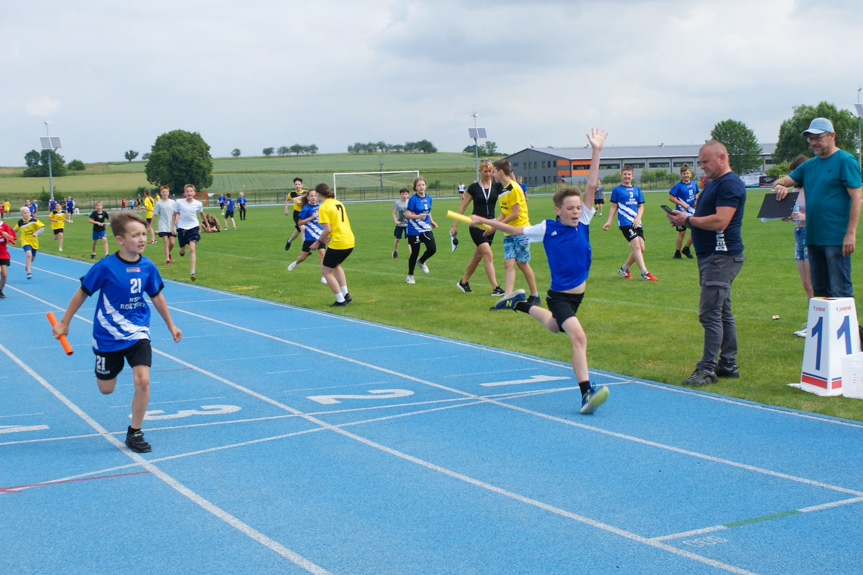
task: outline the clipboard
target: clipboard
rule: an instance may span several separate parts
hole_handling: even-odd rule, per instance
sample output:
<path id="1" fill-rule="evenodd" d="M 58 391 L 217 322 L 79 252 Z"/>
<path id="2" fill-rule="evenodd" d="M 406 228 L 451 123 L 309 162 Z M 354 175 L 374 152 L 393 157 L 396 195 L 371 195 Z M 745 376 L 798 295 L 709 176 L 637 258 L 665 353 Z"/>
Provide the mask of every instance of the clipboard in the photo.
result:
<path id="1" fill-rule="evenodd" d="M 789 192 L 787 196 L 781 201 L 777 201 L 775 192 L 770 192 L 765 195 L 759 212 L 757 217 L 763 220 L 790 218 L 792 214 L 795 203 L 796 204 L 799 192 Z"/>

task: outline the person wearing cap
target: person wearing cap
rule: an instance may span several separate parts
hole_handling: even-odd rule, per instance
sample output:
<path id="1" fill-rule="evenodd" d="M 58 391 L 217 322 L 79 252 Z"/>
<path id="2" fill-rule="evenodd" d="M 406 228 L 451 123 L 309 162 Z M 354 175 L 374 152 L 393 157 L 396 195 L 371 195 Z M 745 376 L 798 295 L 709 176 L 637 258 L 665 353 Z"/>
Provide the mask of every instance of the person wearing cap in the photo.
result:
<path id="1" fill-rule="evenodd" d="M 863 198 L 860 166 L 853 155 L 837 147 L 835 131 L 831 121 L 825 118 L 815 118 L 803 133 L 815 156 L 775 182 L 773 188 L 779 201 L 788 194 L 788 187 L 804 187 L 806 191 L 806 244 L 809 256 L 811 281 L 814 297 L 854 297 L 851 279 L 851 256 L 856 246 L 856 234 Z"/>

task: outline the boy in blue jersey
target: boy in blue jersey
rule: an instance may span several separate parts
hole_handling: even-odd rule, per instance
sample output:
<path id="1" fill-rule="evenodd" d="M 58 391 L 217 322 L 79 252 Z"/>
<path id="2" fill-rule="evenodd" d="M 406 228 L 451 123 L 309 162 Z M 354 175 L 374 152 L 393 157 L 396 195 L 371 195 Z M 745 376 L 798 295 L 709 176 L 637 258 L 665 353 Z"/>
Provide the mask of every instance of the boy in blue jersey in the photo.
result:
<path id="1" fill-rule="evenodd" d="M 633 263 L 637 263 L 641 271 L 641 279 L 647 281 L 658 281 L 648 270 L 644 262 L 643 254 L 645 247 L 642 223 L 642 218 L 644 207 L 644 198 L 641 189 L 632 185 L 633 175 L 633 170 L 631 166 L 625 165 L 621 171 L 621 184 L 613 189 L 610 199 L 611 207 L 608 220 L 603 226 L 603 230 L 608 231 L 615 214 L 617 212 L 619 228 L 632 250 L 624 265 L 617 272 L 626 279 L 631 279 L 630 268 Z"/>
<path id="2" fill-rule="evenodd" d="M 120 248 L 114 255 L 100 260 L 81 279 L 81 286 L 71 300 L 62 318 L 52 329 L 55 338 L 68 334 L 69 324 L 76 313 L 90 295 L 99 292 L 93 325 L 93 351 L 96 356 L 95 371 L 99 389 L 104 395 L 114 392 L 117 376 L 127 361 L 133 371 L 134 394 L 131 405 L 132 415 L 125 441 L 129 448 L 139 453 L 151 452 L 151 447 L 144 439 L 141 427 L 149 400 L 150 367 L 152 355 L 149 336 L 150 310 L 144 298 L 145 292 L 166 324 L 176 343 L 180 341 L 183 332 L 173 324 L 162 290 L 164 286 L 160 275 L 154 263 L 142 255 L 147 243 L 147 223 L 139 214 L 123 211 L 112 214 L 110 218 L 111 229 Z"/>
<path id="3" fill-rule="evenodd" d="M 230 193 L 227 193 L 225 199 L 225 208 L 223 212 L 223 220 L 224 224 L 223 229 L 225 232 L 228 228 L 227 223 L 228 219 L 230 219 L 232 225 L 232 229 L 236 232 L 236 225 L 234 217 L 235 202 L 232 198 Z"/>
<path id="4" fill-rule="evenodd" d="M 669 200 L 676 205 L 675 210 L 686 212 L 689 215 L 694 215 L 697 201 L 698 188 L 696 183 L 692 181 L 692 170 L 688 164 L 684 164 L 680 170 L 681 180 L 673 186 L 669 192 Z M 690 259 L 694 259 L 690 249 L 692 242 L 691 234 L 684 247 L 683 242 L 686 235 L 686 226 L 677 226 L 678 235 L 676 242 L 676 249 L 673 259 L 682 259 L 683 254 Z"/>
<path id="5" fill-rule="evenodd" d="M 587 137 L 593 150 L 583 203 L 580 190 L 573 188 L 560 189 L 553 197 L 556 220 L 545 220 L 539 224 L 530 226 L 514 226 L 475 215 L 471 215 L 472 225 L 487 224 L 510 235 L 523 235 L 533 242 L 542 242 L 546 253 L 551 274 L 551 285 L 546 298 L 548 309 L 527 301 L 524 290 L 517 290 L 499 300 L 495 307 L 499 309 L 511 309 L 529 314 L 553 333 L 565 332 L 569 336 L 572 347 L 572 366 L 582 394 L 581 414 L 593 413 L 608 397 L 610 391 L 604 386 L 598 389 L 590 384 L 586 350 L 586 335 L 576 315 L 579 306 L 583 299 L 591 260 L 588 226 L 595 213 L 594 199 L 601 152 L 607 133 L 594 128 Z"/>
<path id="6" fill-rule="evenodd" d="M 308 258 L 311 252 L 311 245 L 320 238 L 323 228 L 318 219 L 318 197 L 316 189 L 312 189 L 307 192 L 302 201 L 303 206 L 299 211 L 298 220 L 298 224 L 304 228 L 304 240 L 300 254 L 297 259 L 288 266 L 287 271 L 292 271 L 301 263 Z M 326 250 L 326 244 L 319 244 L 318 252 L 322 263 Z"/>

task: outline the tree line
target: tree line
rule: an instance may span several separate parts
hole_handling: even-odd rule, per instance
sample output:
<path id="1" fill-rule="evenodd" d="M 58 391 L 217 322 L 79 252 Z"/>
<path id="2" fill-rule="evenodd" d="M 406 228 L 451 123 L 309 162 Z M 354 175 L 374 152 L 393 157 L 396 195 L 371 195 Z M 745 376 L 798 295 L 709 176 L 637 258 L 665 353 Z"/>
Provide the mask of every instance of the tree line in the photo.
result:
<path id="1" fill-rule="evenodd" d="M 383 141 L 362 143 L 358 142 L 352 145 L 347 146 L 347 152 L 357 154 L 364 153 L 368 154 L 389 152 L 394 153 L 435 153 L 439 150 L 429 141 L 425 139 L 415 142 L 407 142 L 404 144 L 389 144 Z"/>
<path id="2" fill-rule="evenodd" d="M 201 190 L 212 186 L 212 159 L 209 146 L 198 133 L 176 130 L 159 136 L 149 152 L 141 157 L 148 162 L 145 168 L 148 181 L 154 185 L 168 185 L 173 190 L 181 190 L 184 184 L 191 183 Z M 840 110 L 828 102 L 821 102 L 815 106 L 801 105 L 794 108 L 792 117 L 782 122 L 773 159 L 775 165 L 769 172 L 787 173 L 787 163 L 799 154 L 812 156 L 808 144 L 802 133 L 815 117 L 826 117 L 834 124 L 837 147 L 856 155 L 858 143 L 857 120 L 849 110 Z M 729 119 L 715 124 L 709 138 L 720 141 L 728 148 L 731 167 L 734 172 L 741 174 L 761 168 L 761 150 L 753 131 L 741 122 Z M 73 160 L 67 164 L 61 154 L 50 150 L 31 150 L 24 155 L 26 166 L 22 175 L 26 177 L 48 177 L 50 163 L 52 176 L 62 177 L 72 170 L 85 170 L 85 165 L 79 160 Z M 349 153 L 382 153 L 386 152 L 437 153 L 437 149 L 429 140 L 392 145 L 382 142 L 356 143 L 347 147 Z M 264 148 L 263 155 L 315 154 L 319 151 L 316 145 L 296 145 Z M 488 155 L 499 155 L 494 142 L 487 142 L 476 151 Z M 127 150 L 123 155 L 129 163 L 139 155 L 136 150 Z M 237 148 L 231 152 L 237 158 L 241 151 Z M 463 151 L 474 151 L 473 145 Z"/>
<path id="3" fill-rule="evenodd" d="M 306 154 L 312 155 L 317 154 L 319 150 L 316 144 L 307 145 L 295 144 L 289 147 L 287 146 L 282 146 L 277 148 L 273 147 L 267 147 L 262 150 L 263 156 L 270 157 L 275 153 L 279 156 L 285 156 L 291 154 L 297 155 Z"/>

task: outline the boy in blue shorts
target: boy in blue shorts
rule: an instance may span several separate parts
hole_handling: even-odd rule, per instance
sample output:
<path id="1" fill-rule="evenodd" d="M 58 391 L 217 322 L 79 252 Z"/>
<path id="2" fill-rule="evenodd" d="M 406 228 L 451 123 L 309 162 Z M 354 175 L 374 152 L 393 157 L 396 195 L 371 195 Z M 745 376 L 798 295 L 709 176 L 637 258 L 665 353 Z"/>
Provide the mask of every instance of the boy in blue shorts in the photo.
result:
<path id="1" fill-rule="evenodd" d="M 138 453 L 151 452 L 151 446 L 144 439 L 141 429 L 149 401 L 150 366 L 152 354 L 149 335 L 150 311 L 144 297 L 145 292 L 166 324 L 176 343 L 180 341 L 183 332 L 173 324 L 162 290 L 164 286 L 155 264 L 142 255 L 147 243 L 147 222 L 138 214 L 123 210 L 110 217 L 111 230 L 120 248 L 114 255 L 100 260 L 81 279 L 81 285 L 72 298 L 62 318 L 52 329 L 55 338 L 68 334 L 70 321 L 89 296 L 99 291 L 93 324 L 93 350 L 96 357 L 95 370 L 99 390 L 106 395 L 114 391 L 118 374 L 122 371 L 125 361 L 133 370 L 134 393 L 131 406 L 132 417 L 125 441 L 128 447 Z"/>
<path id="2" fill-rule="evenodd" d="M 542 242 L 546 253 L 551 274 L 551 285 L 546 298 L 548 309 L 532 303 L 526 298 L 524 290 L 517 290 L 499 300 L 495 307 L 527 313 L 553 333 L 566 332 L 572 344 L 572 366 L 582 394 L 581 414 L 591 414 L 608 398 L 609 392 L 606 386 L 597 388 L 590 384 L 586 350 L 586 335 L 576 315 L 579 306 L 583 299 L 591 260 L 588 226 L 594 214 L 594 197 L 602 148 L 607 135 L 603 130 L 593 129 L 587 137 L 593 150 L 583 203 L 580 190 L 573 188 L 560 189 L 553 197 L 556 220 L 545 220 L 539 224 L 525 227 L 506 224 L 498 220 L 491 220 L 475 215 L 471 215 L 472 225 L 487 224 L 510 235 L 523 236 L 534 242 Z"/>
<path id="3" fill-rule="evenodd" d="M 692 181 L 692 170 L 688 164 L 684 164 L 680 170 L 681 180 L 673 186 L 669 192 L 669 201 L 675 204 L 675 210 L 687 212 L 690 215 L 694 215 L 697 200 L 696 197 L 699 191 L 696 183 Z M 690 248 L 692 244 L 691 234 L 684 247 L 683 242 L 686 235 L 686 227 L 682 226 L 677 226 L 678 236 L 676 242 L 676 249 L 673 259 L 682 259 L 682 255 L 690 259 L 694 257 L 691 252 Z"/>
<path id="4" fill-rule="evenodd" d="M 104 254 L 107 258 L 109 254 L 109 250 L 105 228 L 108 217 L 107 213 L 103 211 L 102 203 L 97 201 L 94 206 L 94 210 L 90 215 L 88 220 L 93 226 L 92 234 L 91 259 L 95 259 L 95 251 L 97 242 L 101 240 L 104 247 Z"/>
<path id="5" fill-rule="evenodd" d="M 617 272 L 626 279 L 631 279 L 630 268 L 633 263 L 637 263 L 641 271 L 641 279 L 647 281 L 657 281 L 658 278 L 654 277 L 647 269 L 644 260 L 643 254 L 645 247 L 642 223 L 641 221 L 644 208 L 644 198 L 641 190 L 636 186 L 632 185 L 633 175 L 633 170 L 631 166 L 625 165 L 621 171 L 621 184 L 613 189 L 610 199 L 611 207 L 608 220 L 603 226 L 603 230 L 608 231 L 615 214 L 618 213 L 618 222 L 619 228 L 632 250 L 624 265 Z"/>

